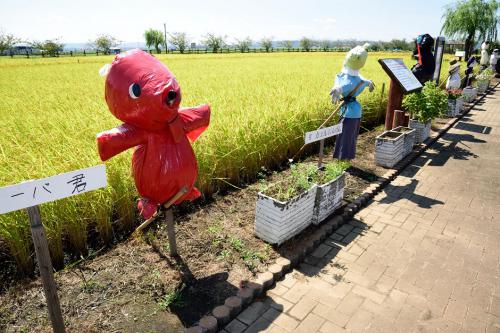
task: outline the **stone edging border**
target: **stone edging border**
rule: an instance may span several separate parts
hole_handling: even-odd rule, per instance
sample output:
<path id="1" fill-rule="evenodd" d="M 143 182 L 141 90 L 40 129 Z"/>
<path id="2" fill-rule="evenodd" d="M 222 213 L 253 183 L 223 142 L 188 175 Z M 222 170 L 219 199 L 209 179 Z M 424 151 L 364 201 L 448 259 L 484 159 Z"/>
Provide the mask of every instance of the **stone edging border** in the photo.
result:
<path id="1" fill-rule="evenodd" d="M 240 288 L 235 296 L 228 297 L 222 305 L 215 307 L 210 314 L 202 317 L 196 325 L 186 329 L 185 333 L 214 333 L 221 329 L 233 319 L 251 303 L 253 299 L 262 295 L 289 272 L 301 262 L 323 241 L 328 237 L 339 227 L 349 220 L 387 185 L 399 175 L 402 171 L 431 146 L 468 113 L 492 90 L 499 86 L 500 82 L 491 87 L 466 110 L 457 117 L 449 120 L 444 127 L 438 130 L 437 135 L 427 138 L 422 145 L 416 148 L 408 155 L 396 164 L 393 169 L 388 171 L 376 181 L 366 188 L 360 196 L 346 206 L 341 214 L 333 217 L 325 223 L 321 224 L 316 232 L 307 242 L 300 252 L 289 259 L 280 256 L 274 264 L 270 265 L 267 271 L 258 275 L 256 279 L 246 283 Z"/>

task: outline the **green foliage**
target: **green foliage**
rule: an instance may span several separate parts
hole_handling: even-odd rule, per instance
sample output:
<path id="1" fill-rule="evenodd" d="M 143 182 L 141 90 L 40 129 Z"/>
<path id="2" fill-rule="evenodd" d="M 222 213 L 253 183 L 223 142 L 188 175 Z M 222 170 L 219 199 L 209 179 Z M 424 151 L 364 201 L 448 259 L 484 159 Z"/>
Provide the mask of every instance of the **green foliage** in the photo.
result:
<path id="1" fill-rule="evenodd" d="M 444 22 L 441 30 L 447 37 L 465 40 L 466 60 L 472 52 L 472 48 L 475 41 L 482 41 L 487 39 L 496 40 L 497 36 L 498 19 L 497 12 L 499 5 L 496 0 L 461 0 L 447 6 L 443 16 Z"/>
<path id="2" fill-rule="evenodd" d="M 252 41 L 249 36 L 244 39 L 242 40 L 237 40 L 237 44 L 236 45 L 239 50 L 243 53 L 248 52 L 249 49 L 252 43 Z"/>
<path id="3" fill-rule="evenodd" d="M 303 164 L 297 165 L 293 164 L 290 168 L 290 175 L 285 180 L 263 187 L 262 192 L 280 201 L 286 201 L 311 188 L 315 184 L 324 184 L 340 176 L 350 165 L 348 162 L 342 161 L 326 164 L 324 170 L 318 170 L 316 165 L 309 165 Z"/>
<path id="4" fill-rule="evenodd" d="M 205 37 L 204 43 L 208 48 L 212 49 L 212 53 L 216 53 L 226 45 L 226 36 L 217 35 L 210 33 L 208 33 Z"/>
<path id="5" fill-rule="evenodd" d="M 186 33 L 180 32 L 174 32 L 169 34 L 170 37 L 169 42 L 177 48 L 182 55 L 188 46 L 189 41 Z"/>
<path id="6" fill-rule="evenodd" d="M 2 31 L 0 31 L 0 54 L 1 54 L 5 51 L 10 49 L 14 43 L 18 42 L 18 38 L 11 34 L 8 34 Z"/>
<path id="7" fill-rule="evenodd" d="M 266 37 L 262 39 L 260 43 L 262 48 L 263 48 L 267 51 L 265 52 L 270 52 L 270 51 L 272 47 L 272 39 L 267 37 Z"/>
<path id="8" fill-rule="evenodd" d="M 327 183 L 339 177 L 346 169 L 350 167 L 350 163 L 346 161 L 338 161 L 326 164 L 324 170 L 316 172 L 315 176 L 313 179 L 314 182 L 320 185 Z"/>
<path id="9" fill-rule="evenodd" d="M 174 290 L 167 293 L 158 303 L 159 307 L 163 310 L 168 310 L 173 306 L 181 306 L 185 303 L 184 298 L 183 289 L 177 289 L 179 290 Z"/>
<path id="10" fill-rule="evenodd" d="M 289 40 L 285 40 L 280 42 L 280 46 L 284 48 L 285 49 L 289 50 L 293 48 L 293 42 Z"/>
<path id="11" fill-rule="evenodd" d="M 33 42 L 32 45 L 35 48 L 40 50 L 46 54 L 47 55 L 54 57 L 58 55 L 58 53 L 62 51 L 63 49 L 64 44 L 61 43 L 56 39 L 52 40 L 47 40 L 43 42 Z"/>
<path id="12" fill-rule="evenodd" d="M 403 107 L 412 114 L 412 117 L 420 122 L 424 123 L 429 120 L 433 119 L 446 112 L 448 106 L 447 101 L 448 97 L 447 93 L 439 88 L 434 82 L 428 81 L 420 92 L 412 93 L 404 97 Z"/>
<path id="13" fill-rule="evenodd" d="M 311 188 L 314 183 L 313 178 L 317 169 L 315 165 L 306 165 L 302 164 L 298 165 L 293 164 L 290 169 L 290 175 L 284 180 L 267 186 L 262 189 L 263 193 L 280 201 L 286 201 Z"/>
<path id="14" fill-rule="evenodd" d="M 313 46 L 314 44 L 313 40 L 307 37 L 303 37 L 300 41 L 300 47 L 307 52 L 309 52 Z"/>
<path id="15" fill-rule="evenodd" d="M 474 77 L 479 81 L 487 81 L 491 80 L 494 76 L 495 74 L 493 70 L 489 68 L 487 68 Z"/>
<path id="16" fill-rule="evenodd" d="M 145 41 L 148 48 L 154 46 L 157 54 L 161 53 L 160 46 L 160 45 L 165 44 L 165 37 L 163 32 L 159 30 L 156 30 L 152 28 L 150 28 L 144 32 Z"/>
<path id="17" fill-rule="evenodd" d="M 103 34 L 103 35 L 98 36 L 95 40 L 89 43 L 89 44 L 99 52 L 101 52 L 105 54 L 110 54 L 110 48 L 117 45 L 119 42 L 115 37 L 108 35 Z"/>
<path id="18" fill-rule="evenodd" d="M 319 47 L 324 51 L 328 51 L 328 49 L 332 47 L 332 42 L 329 40 L 321 40 L 319 43 Z"/>

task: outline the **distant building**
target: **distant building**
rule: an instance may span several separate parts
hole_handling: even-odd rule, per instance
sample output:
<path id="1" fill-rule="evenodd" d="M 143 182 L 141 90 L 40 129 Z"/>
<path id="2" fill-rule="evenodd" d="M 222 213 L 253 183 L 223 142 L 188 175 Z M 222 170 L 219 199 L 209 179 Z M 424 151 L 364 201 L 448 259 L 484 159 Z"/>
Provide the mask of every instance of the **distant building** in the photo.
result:
<path id="1" fill-rule="evenodd" d="M 462 41 L 450 40 L 446 40 L 445 43 L 445 53 L 450 53 L 454 54 L 457 51 L 464 51 L 465 49 L 465 43 Z"/>
<path id="2" fill-rule="evenodd" d="M 19 42 L 21 43 L 17 43 L 12 46 L 11 50 L 13 54 L 27 54 L 25 53 L 32 54 L 33 52 L 33 47 L 30 45 L 31 44 Z"/>
<path id="3" fill-rule="evenodd" d="M 110 54 L 119 54 L 121 52 L 121 48 L 119 47 L 111 47 L 110 50 Z"/>

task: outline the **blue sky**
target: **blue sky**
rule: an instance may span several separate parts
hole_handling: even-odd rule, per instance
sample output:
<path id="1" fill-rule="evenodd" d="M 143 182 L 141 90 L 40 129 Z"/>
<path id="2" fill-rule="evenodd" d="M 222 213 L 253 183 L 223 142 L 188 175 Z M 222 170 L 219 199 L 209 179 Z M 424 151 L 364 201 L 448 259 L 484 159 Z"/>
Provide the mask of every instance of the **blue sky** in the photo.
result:
<path id="1" fill-rule="evenodd" d="M 434 36 L 438 35 L 442 23 L 441 18 L 445 6 L 455 1 L 449 0 L 431 0 L 409 1 L 385 0 L 310 0 L 306 1 L 288 0 L 252 0 L 248 1 L 198 0 L 167 1 L 151 0 L 99 0 L 72 1 L 50 0 L 46 1 L 24 0 L 0 0 L 0 29 L 26 40 L 40 40 L 58 38 L 63 42 L 86 42 L 101 33 L 110 34 L 122 41 L 131 42 L 142 42 L 144 30 L 151 27 L 163 30 L 163 23 L 167 23 L 167 31 L 186 31 L 193 41 L 198 41 L 208 32 L 227 35 L 229 41 L 250 36 L 254 41 L 266 36 L 276 40 L 287 39 L 299 39 L 303 36 L 320 39 L 355 39 L 388 40 L 395 38 L 405 38 L 410 39 L 421 33 L 429 33 Z"/>

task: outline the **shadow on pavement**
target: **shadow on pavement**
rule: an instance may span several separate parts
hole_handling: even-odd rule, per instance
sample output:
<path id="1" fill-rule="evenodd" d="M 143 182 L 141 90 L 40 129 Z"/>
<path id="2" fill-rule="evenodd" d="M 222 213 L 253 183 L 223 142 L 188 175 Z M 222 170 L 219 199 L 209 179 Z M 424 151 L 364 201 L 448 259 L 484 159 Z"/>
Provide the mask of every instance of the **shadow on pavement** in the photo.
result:
<path id="1" fill-rule="evenodd" d="M 396 202 L 403 198 L 407 199 L 415 203 L 421 208 L 429 209 L 433 206 L 439 204 L 444 204 L 444 202 L 437 200 L 421 195 L 415 193 L 415 190 L 418 184 L 418 180 L 412 179 L 410 183 L 406 185 L 402 186 L 397 186 L 393 185 L 387 186 L 383 191 L 388 195 L 380 201 L 380 203 L 389 204 Z M 399 192 L 399 195 L 393 195 Z"/>
<path id="2" fill-rule="evenodd" d="M 473 132 L 475 133 L 486 134 L 490 134 L 492 129 L 492 127 L 473 124 L 466 123 L 461 121 L 459 121 L 455 126 L 456 129 Z"/>

